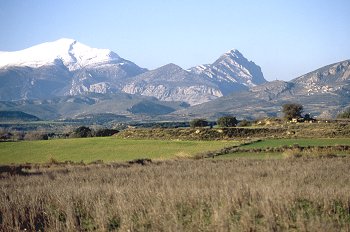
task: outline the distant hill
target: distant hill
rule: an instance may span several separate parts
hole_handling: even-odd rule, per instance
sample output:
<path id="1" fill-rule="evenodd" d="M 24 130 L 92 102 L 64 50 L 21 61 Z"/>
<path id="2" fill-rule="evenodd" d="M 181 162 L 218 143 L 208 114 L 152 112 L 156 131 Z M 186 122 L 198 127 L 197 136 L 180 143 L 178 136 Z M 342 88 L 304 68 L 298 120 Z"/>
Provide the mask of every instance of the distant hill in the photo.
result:
<path id="1" fill-rule="evenodd" d="M 209 102 L 172 113 L 174 117 L 179 116 L 191 118 L 196 117 L 216 118 L 220 116 L 229 114 L 237 116 L 240 118 L 252 118 L 281 116 L 281 106 L 286 103 L 291 102 L 303 104 L 305 113 L 309 113 L 313 116 L 322 117 L 333 117 L 344 108 L 350 106 L 350 60 L 346 60 L 326 66 L 294 79 L 290 82 L 280 81 L 274 81 L 255 86 L 245 91 L 236 92 L 230 95 L 219 98 Z"/>
<path id="2" fill-rule="evenodd" d="M 0 111 L 0 121 L 4 122 L 7 121 L 38 121 L 41 120 L 37 117 L 33 115 L 29 114 L 19 111 Z"/>
<path id="3" fill-rule="evenodd" d="M 82 120 L 85 118 L 88 120 L 92 119 L 105 120 L 109 119 L 113 116 L 116 120 L 125 121 L 141 118 L 139 117 L 167 114 L 188 107 L 188 104 L 181 102 L 168 102 L 160 101 L 153 97 L 148 97 L 123 93 L 109 94 L 104 94 L 90 93 L 84 95 L 72 96 L 56 97 L 51 99 L 41 100 L 2 101 L 0 101 L 0 110 L 5 111 L 20 111 L 35 115 L 45 120 L 68 120 L 77 119 Z"/>

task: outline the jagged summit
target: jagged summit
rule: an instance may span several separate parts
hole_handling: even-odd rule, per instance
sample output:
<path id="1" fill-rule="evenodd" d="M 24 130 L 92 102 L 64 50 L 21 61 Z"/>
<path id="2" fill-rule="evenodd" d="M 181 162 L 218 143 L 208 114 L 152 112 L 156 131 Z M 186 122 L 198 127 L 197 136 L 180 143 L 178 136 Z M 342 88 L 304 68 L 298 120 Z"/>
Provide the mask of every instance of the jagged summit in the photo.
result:
<path id="1" fill-rule="evenodd" d="M 189 69 L 189 71 L 200 75 L 203 75 L 210 79 L 219 83 L 226 83 L 225 89 L 229 85 L 233 85 L 232 88 L 228 88 L 225 92 L 229 93 L 233 89 L 237 88 L 237 84 L 242 85 L 248 87 L 252 87 L 266 82 L 260 67 L 253 62 L 248 60 L 236 49 L 232 49 L 222 55 L 212 64 L 200 65 Z"/>
<path id="2" fill-rule="evenodd" d="M 0 68 L 12 66 L 18 66 L 20 67 L 25 66 L 35 68 L 47 65 L 54 65 L 61 61 L 70 70 L 75 70 L 82 67 L 106 63 L 109 62 L 117 62 L 121 59 L 117 54 L 107 49 L 102 49 L 92 48 L 73 39 L 63 38 L 55 41 L 43 43 L 23 50 L 11 52 L 0 52 Z"/>
<path id="3" fill-rule="evenodd" d="M 232 49 L 228 51 L 221 56 L 224 57 L 229 57 L 240 58 L 244 57 L 240 51 L 236 49 Z"/>

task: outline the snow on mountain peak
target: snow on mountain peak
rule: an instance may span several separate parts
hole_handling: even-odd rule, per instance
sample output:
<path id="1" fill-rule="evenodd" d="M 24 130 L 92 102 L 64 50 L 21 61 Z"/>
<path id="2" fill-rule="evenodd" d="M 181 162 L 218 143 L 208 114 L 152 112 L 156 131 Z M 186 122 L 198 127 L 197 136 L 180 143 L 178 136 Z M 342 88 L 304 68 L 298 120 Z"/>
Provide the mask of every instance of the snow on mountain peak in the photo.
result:
<path id="1" fill-rule="evenodd" d="M 227 57 L 240 58 L 244 58 L 244 56 L 238 51 L 240 50 L 235 49 L 231 49 L 233 50 L 230 50 L 225 53 L 224 53 L 223 57 Z"/>
<path id="2" fill-rule="evenodd" d="M 41 66 L 57 64 L 57 60 L 61 60 L 65 66 L 66 66 L 71 70 L 75 70 L 82 67 L 101 64 L 113 61 L 118 62 L 121 58 L 115 53 L 107 49 L 102 49 L 92 48 L 73 39 L 63 38 L 55 41 L 43 43 L 23 50 L 11 52 L 0 52 L 0 67 L 15 66 L 42 67 Z"/>

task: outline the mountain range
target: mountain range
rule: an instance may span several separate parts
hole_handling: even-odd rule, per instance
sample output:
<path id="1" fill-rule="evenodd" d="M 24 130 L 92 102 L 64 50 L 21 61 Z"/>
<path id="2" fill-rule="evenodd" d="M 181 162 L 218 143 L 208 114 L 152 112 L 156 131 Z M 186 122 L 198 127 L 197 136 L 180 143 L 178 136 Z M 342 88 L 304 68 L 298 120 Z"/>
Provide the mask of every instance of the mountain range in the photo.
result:
<path id="1" fill-rule="evenodd" d="M 255 86 L 246 91 L 235 92 L 227 96 L 222 97 L 201 105 L 195 106 L 176 112 L 176 116 L 180 116 L 190 118 L 196 117 L 215 118 L 225 115 L 237 115 L 241 118 L 245 118 L 250 119 L 264 117 L 280 117 L 282 105 L 286 103 L 298 103 L 304 106 L 304 113 L 309 113 L 312 117 L 327 118 L 333 118 L 346 107 L 350 107 L 350 60 L 347 60 L 329 65 L 313 71 L 288 82 L 284 81 L 274 81 Z"/>
<path id="2" fill-rule="evenodd" d="M 200 66 L 185 70 L 174 64 L 169 64 L 154 70 L 149 70 L 140 67 L 132 62 L 122 58 L 110 50 L 93 48 L 71 39 L 61 39 L 56 41 L 41 44 L 20 51 L 0 53 L 0 100 L 11 100 L 44 99 L 60 96 L 77 95 L 85 93 L 117 93 L 122 92 L 147 96 L 152 96 L 165 101 L 183 101 L 193 105 L 203 103 L 228 94 L 237 89 L 243 89 L 266 82 L 259 67 L 248 61 L 237 49 L 225 54 L 211 65 Z"/>
<path id="3" fill-rule="evenodd" d="M 190 68 L 186 70 L 172 63 L 153 70 L 145 69 L 107 49 L 92 48 L 72 39 L 61 39 L 56 41 L 40 44 L 20 51 L 8 52 L 0 52 L 0 110 L 6 111 L 10 110 L 21 111 L 35 115 L 43 119 L 53 119 L 78 118 L 86 115 L 107 113 L 126 116 L 135 119 L 145 119 L 145 115 L 151 115 L 149 119 L 166 120 L 177 120 L 198 117 L 215 118 L 222 115 L 232 114 L 241 118 L 253 118 L 279 115 L 282 103 L 290 102 L 297 102 L 304 105 L 305 111 L 315 116 L 332 116 L 345 107 L 349 106 L 350 76 L 349 60 L 344 61 L 329 65 L 294 79 L 288 82 L 282 81 L 267 82 L 259 66 L 248 60 L 236 49 L 226 52 L 211 64 L 205 64 Z"/>

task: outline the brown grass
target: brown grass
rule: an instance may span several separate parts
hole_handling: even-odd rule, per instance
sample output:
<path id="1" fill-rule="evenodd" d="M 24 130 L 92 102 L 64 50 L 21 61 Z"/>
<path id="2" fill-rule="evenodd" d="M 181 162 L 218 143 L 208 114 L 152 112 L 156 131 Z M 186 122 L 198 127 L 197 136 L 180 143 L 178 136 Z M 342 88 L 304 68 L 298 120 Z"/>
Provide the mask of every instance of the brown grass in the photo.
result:
<path id="1" fill-rule="evenodd" d="M 221 161 L 217 160 L 178 160 L 153 163 L 121 165 L 117 167 L 104 164 L 98 164 L 83 166 L 64 166 L 54 169 L 41 169 L 42 175 L 20 176 L 10 176 L 0 179 L 0 231 L 18 231 L 26 229 L 32 231 L 188 231 L 350 231 L 350 157 L 336 158 L 307 158 L 272 160 L 250 160 L 242 159 Z"/>

